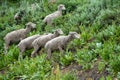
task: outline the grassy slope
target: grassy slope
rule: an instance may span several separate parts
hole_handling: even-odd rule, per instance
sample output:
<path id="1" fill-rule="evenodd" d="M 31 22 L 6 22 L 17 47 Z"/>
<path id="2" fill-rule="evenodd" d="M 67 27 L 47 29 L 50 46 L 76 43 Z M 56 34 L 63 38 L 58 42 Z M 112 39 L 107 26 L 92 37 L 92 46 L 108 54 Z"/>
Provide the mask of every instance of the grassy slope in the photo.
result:
<path id="1" fill-rule="evenodd" d="M 120 2 L 117 0 L 107 0 L 104 2 L 105 0 L 98 0 L 100 1 L 93 0 L 87 1 L 89 0 L 69 0 L 59 0 L 55 3 L 52 3 L 48 4 L 48 2 L 44 0 L 36 1 L 38 5 L 37 9 L 33 11 L 30 10 L 30 6 L 34 1 L 35 0 L 28 1 L 30 2 L 23 0 L 25 1 L 20 1 L 19 3 L 13 2 L 2 2 L 2 6 L 0 8 L 1 9 L 0 16 L 0 31 L 1 29 L 0 38 L 1 38 L 0 43 L 0 69 L 2 74 L 1 74 L 0 78 L 5 79 L 20 79 L 18 78 L 25 79 L 29 79 L 36 80 L 42 79 L 50 80 L 48 79 L 55 80 L 59 80 L 59 78 L 63 80 L 75 80 L 81 77 L 78 76 L 82 76 L 84 75 L 79 74 L 82 70 L 83 74 L 87 74 L 87 70 L 92 74 L 94 74 L 90 72 L 94 69 L 95 73 L 97 72 L 102 74 L 98 77 L 104 80 L 103 76 L 104 76 L 104 71 L 107 71 L 108 73 L 105 77 L 109 80 L 115 77 L 120 78 L 120 67 L 119 69 L 120 63 L 120 30 L 119 21 L 120 23 L 119 6 Z M 24 28 L 24 24 L 28 22 L 29 21 L 31 21 L 37 24 L 37 31 L 31 32 L 29 36 L 32 35 L 39 33 L 42 34 L 45 32 L 51 32 L 55 29 L 60 28 L 64 31 L 65 35 L 69 33 L 71 31 L 76 31 L 81 34 L 81 39 L 77 40 L 73 40 L 68 46 L 66 53 L 62 56 L 59 52 L 54 52 L 51 61 L 45 60 L 46 55 L 44 51 L 40 51 L 43 53 L 41 55 L 36 57 L 37 58 L 30 58 L 30 54 L 32 50 L 29 50 L 25 52 L 25 56 L 24 60 L 18 60 L 18 58 L 19 50 L 14 46 L 16 45 L 12 45 L 7 55 L 5 56 L 4 57 L 3 42 L 4 44 L 3 37 L 9 32 L 20 28 Z M 61 3 L 65 4 L 67 10 L 63 12 L 64 16 L 59 18 L 54 21 L 54 26 L 52 27 L 46 26 L 46 31 L 43 32 L 40 28 L 42 24 L 42 20 L 45 16 L 46 15 L 55 11 L 57 7 L 56 6 Z M 21 9 L 25 9 L 26 10 L 26 14 L 22 21 L 19 25 L 16 25 L 13 19 L 15 13 Z M 68 73 L 63 76 L 62 74 L 60 75 L 64 69 L 62 68 L 65 68 L 70 65 L 74 66 L 74 64 L 78 66 L 82 66 L 81 70 L 75 69 L 77 71 L 72 71 L 71 67 L 67 72 L 71 71 L 73 73 Z M 59 71 L 59 67 L 63 70 Z M 84 76 L 86 77 L 91 77 L 89 76 Z"/>

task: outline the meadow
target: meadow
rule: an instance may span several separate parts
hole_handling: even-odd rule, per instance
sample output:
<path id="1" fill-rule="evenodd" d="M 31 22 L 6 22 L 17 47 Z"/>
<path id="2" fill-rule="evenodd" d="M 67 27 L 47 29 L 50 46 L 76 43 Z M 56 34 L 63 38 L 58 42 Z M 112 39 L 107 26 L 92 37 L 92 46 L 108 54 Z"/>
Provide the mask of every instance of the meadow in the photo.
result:
<path id="1" fill-rule="evenodd" d="M 57 0 L 54 2 L 48 2 L 48 0 L 1 0 L 0 3 L 0 80 L 119 80 L 120 78 L 120 0 Z M 29 34 L 28 36 L 31 36 L 35 34 L 42 34 L 46 33 L 51 32 L 59 28 L 63 30 L 65 36 L 66 35 L 71 31 L 75 31 L 79 33 L 81 37 L 80 39 L 76 39 L 71 42 L 67 47 L 65 54 L 62 55 L 59 51 L 56 51 L 52 53 L 52 58 L 49 60 L 45 59 L 47 54 L 44 49 L 44 47 L 41 51 L 42 54 L 39 55 L 34 58 L 31 58 L 30 56 L 33 49 L 29 50 L 27 50 L 24 54 L 24 59 L 20 60 L 18 57 L 19 55 L 19 51 L 15 44 L 11 45 L 9 50 L 7 54 L 5 56 L 4 51 L 4 37 L 7 33 L 18 29 L 25 28 L 25 24 L 30 21 L 34 23 L 36 23 L 37 29 Z M 57 6 L 60 4 L 64 4 L 66 8 L 66 10 L 62 12 L 63 16 L 59 17 L 52 22 L 54 23 L 52 27 L 48 25 L 45 26 L 45 31 L 43 31 L 41 27 L 42 25 L 42 21 L 46 15 L 47 15 L 57 10 Z M 14 17 L 15 13 L 19 12 L 21 10 L 25 10 L 25 14 L 20 23 L 16 24 Z M 31 4 L 37 4 L 36 9 L 32 10 L 31 8 Z"/>

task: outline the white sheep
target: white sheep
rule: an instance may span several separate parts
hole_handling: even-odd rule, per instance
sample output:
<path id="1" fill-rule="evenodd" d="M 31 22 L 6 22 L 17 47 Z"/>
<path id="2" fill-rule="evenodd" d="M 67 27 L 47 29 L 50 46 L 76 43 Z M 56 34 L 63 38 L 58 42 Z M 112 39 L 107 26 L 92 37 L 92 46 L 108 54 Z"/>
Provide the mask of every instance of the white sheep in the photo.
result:
<path id="1" fill-rule="evenodd" d="M 19 48 L 20 52 L 19 56 L 22 60 L 22 55 L 24 51 L 25 53 L 25 51 L 33 48 L 32 43 L 33 41 L 39 37 L 50 34 L 52 33 L 45 33 L 42 35 L 37 34 L 26 38 L 20 41 L 17 47 Z"/>
<path id="2" fill-rule="evenodd" d="M 14 17 L 14 19 L 16 22 L 17 25 L 21 20 L 22 18 L 25 13 L 24 14 L 24 9 L 23 11 L 17 12 Z"/>
<path id="3" fill-rule="evenodd" d="M 20 41 L 19 45 L 18 43 L 18 47 L 20 50 L 20 55 L 19 55 L 21 59 L 22 57 L 22 55 L 24 51 L 29 49 L 33 48 L 32 43 L 34 40 L 41 36 L 42 35 L 37 34 L 32 36 L 31 36 L 24 39 Z"/>
<path id="4" fill-rule="evenodd" d="M 51 25 L 52 24 L 52 20 L 53 20 L 58 17 L 62 16 L 62 10 L 63 10 L 67 9 L 65 7 L 65 5 L 61 4 L 58 6 L 58 10 L 53 13 L 52 13 L 48 15 L 44 18 L 43 22 L 48 24 Z"/>
<path id="5" fill-rule="evenodd" d="M 31 54 L 31 57 L 37 56 L 36 55 L 42 47 L 45 47 L 43 46 L 47 43 L 46 42 L 56 37 L 61 36 L 59 35 L 64 33 L 63 32 L 61 29 L 57 29 L 53 34 L 49 34 L 44 36 L 42 36 L 34 40 L 32 44 L 34 48 L 34 50 Z"/>
<path id="6" fill-rule="evenodd" d="M 45 50 L 47 51 L 47 58 L 50 59 L 51 55 L 51 51 L 58 49 L 61 50 L 59 51 L 63 53 L 65 51 L 62 49 L 65 49 L 67 45 L 71 40 L 76 38 L 80 38 L 80 35 L 76 32 L 70 32 L 68 36 L 60 36 L 53 39 L 47 42 L 45 46 Z"/>
<path id="7" fill-rule="evenodd" d="M 13 31 L 5 35 L 7 36 L 4 37 L 5 43 L 5 50 L 7 54 L 7 50 L 8 50 L 10 44 L 13 43 L 18 42 L 27 37 L 27 34 L 30 33 L 32 29 L 36 28 L 36 24 L 32 23 L 33 22 L 29 22 L 26 24 L 26 28 L 25 29 L 21 29 Z"/>

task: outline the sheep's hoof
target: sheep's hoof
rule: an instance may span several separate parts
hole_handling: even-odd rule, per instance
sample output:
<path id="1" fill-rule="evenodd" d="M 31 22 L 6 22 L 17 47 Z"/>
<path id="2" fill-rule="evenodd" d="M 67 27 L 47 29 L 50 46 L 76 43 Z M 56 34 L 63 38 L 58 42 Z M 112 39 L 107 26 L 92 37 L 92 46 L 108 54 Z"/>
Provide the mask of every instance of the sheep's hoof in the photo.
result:
<path id="1" fill-rule="evenodd" d="M 33 54 L 32 53 L 31 58 L 34 58 L 36 56 Z"/>
<path id="2" fill-rule="evenodd" d="M 50 60 L 50 56 L 47 56 L 46 59 L 49 60 Z"/>
<path id="3" fill-rule="evenodd" d="M 23 58 L 20 54 L 19 56 L 19 60 L 22 60 Z"/>
<path id="4" fill-rule="evenodd" d="M 4 55 L 8 54 L 7 53 L 7 51 L 4 51 Z"/>

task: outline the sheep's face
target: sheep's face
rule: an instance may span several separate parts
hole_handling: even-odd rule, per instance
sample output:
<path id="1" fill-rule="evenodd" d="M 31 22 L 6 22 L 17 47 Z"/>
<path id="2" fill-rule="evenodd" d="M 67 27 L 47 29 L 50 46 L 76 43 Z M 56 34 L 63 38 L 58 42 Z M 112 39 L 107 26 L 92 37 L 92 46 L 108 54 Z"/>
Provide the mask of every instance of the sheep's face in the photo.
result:
<path id="1" fill-rule="evenodd" d="M 55 34 L 59 34 L 59 35 L 63 34 L 63 31 L 61 29 L 57 29 L 55 32 Z"/>
<path id="2" fill-rule="evenodd" d="M 58 10 L 66 10 L 65 5 L 61 4 L 58 6 Z"/>
<path id="3" fill-rule="evenodd" d="M 25 10 L 21 10 L 20 13 L 22 15 L 26 14 L 25 13 Z"/>
<path id="4" fill-rule="evenodd" d="M 74 38 L 80 38 L 80 35 L 76 32 L 70 32 L 69 34 Z"/>
<path id="5" fill-rule="evenodd" d="M 23 15 L 26 13 L 24 12 L 26 11 L 22 10 L 16 14 L 18 14 L 18 16 L 23 17 Z"/>
<path id="6" fill-rule="evenodd" d="M 29 22 L 25 25 L 28 27 L 34 29 L 36 28 L 36 24 L 32 23 L 33 22 Z"/>

